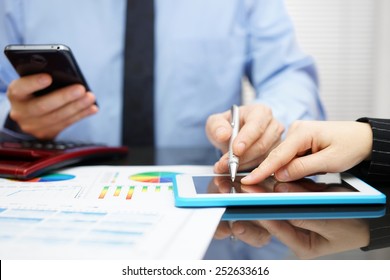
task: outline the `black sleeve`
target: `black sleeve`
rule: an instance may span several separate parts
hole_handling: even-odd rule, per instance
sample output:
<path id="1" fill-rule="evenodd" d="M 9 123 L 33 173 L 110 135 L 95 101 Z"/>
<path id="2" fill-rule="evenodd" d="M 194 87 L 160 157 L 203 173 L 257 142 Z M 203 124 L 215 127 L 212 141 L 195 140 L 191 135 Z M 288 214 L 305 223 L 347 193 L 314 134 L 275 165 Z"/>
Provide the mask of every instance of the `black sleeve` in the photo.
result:
<path id="1" fill-rule="evenodd" d="M 372 129 L 373 135 L 373 140 L 371 160 L 362 162 L 350 170 L 348 171 L 371 185 L 378 188 L 387 196 L 387 200 L 389 200 L 390 194 L 390 119 L 365 118 L 361 118 L 356 121 L 369 123 Z M 387 207 L 385 216 L 378 218 L 368 220 L 370 233 L 370 242 L 368 246 L 361 248 L 364 251 L 390 247 L 390 223 L 389 202 L 387 202 Z"/>
<path id="2" fill-rule="evenodd" d="M 388 213 L 383 217 L 369 220 L 370 242 L 368 246 L 361 248 L 361 250 L 366 251 L 390 247 L 390 214 Z"/>
<path id="3" fill-rule="evenodd" d="M 386 211 L 384 216 L 378 218 L 368 219 L 370 235 L 370 242 L 368 246 L 361 248 L 364 252 L 365 251 L 390 247 L 390 204 L 389 200 L 390 196 L 390 183 L 380 182 L 382 183 L 368 182 L 368 183 L 377 188 L 384 194 L 386 195 L 387 199 Z"/>
<path id="4" fill-rule="evenodd" d="M 368 161 L 364 161 L 355 167 L 349 170 L 357 176 L 371 181 L 383 181 L 390 182 L 390 119 L 362 118 L 361 118 L 356 121 L 369 123 L 372 129 L 373 135 L 373 142 L 371 160 Z"/>

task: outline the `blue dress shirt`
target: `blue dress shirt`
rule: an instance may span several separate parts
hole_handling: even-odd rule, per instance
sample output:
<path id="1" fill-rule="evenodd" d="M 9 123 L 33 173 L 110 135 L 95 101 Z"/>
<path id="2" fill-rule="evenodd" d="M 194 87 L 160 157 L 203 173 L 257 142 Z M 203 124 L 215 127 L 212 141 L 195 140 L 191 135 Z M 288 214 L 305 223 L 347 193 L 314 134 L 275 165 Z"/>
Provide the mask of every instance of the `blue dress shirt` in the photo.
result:
<path id="1" fill-rule="evenodd" d="M 194 0 L 190 1 L 172 0 L 155 0 L 156 11 L 155 88 L 155 142 L 158 147 L 206 147 L 210 145 L 205 133 L 205 122 L 209 115 L 227 110 L 234 104 L 242 104 L 241 89 L 243 75 L 247 76 L 256 90 L 256 101 L 270 106 L 275 117 L 287 127 L 295 119 L 324 119 L 324 113 L 319 97 L 315 67 L 312 59 L 301 51 L 297 44 L 292 24 L 281 0 Z M 69 0 L 65 1 L 49 0 L 0 0 L 0 47 L 10 44 L 24 44 L 61 43 L 70 46 L 92 90 L 96 95 L 100 109 L 99 113 L 75 124 L 63 131 L 57 138 L 106 143 L 112 145 L 120 144 L 121 135 L 122 91 L 125 13 L 126 0 Z M 4 123 L 10 107 L 5 94 L 8 85 L 17 75 L 2 53 L 0 55 L 0 123 Z"/>

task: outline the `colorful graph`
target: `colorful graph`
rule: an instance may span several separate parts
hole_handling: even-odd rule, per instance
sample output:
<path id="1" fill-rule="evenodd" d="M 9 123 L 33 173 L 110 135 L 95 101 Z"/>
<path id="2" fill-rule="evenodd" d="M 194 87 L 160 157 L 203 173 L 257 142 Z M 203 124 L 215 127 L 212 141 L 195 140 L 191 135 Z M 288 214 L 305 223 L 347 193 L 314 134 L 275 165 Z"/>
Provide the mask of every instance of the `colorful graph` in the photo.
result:
<path id="1" fill-rule="evenodd" d="M 134 191 L 135 187 L 133 186 L 129 188 L 126 198 L 126 200 L 130 200 L 132 198 Z"/>
<path id="2" fill-rule="evenodd" d="M 130 176 L 129 179 L 134 181 L 146 183 L 171 183 L 172 181 L 172 177 L 176 176 L 179 173 L 173 172 L 143 172 L 145 173 L 141 173 L 135 174 Z"/>
<path id="3" fill-rule="evenodd" d="M 68 174 L 53 173 L 51 174 L 50 174 L 35 178 L 27 180 L 23 180 L 23 182 L 53 182 L 70 180 L 75 178 L 76 176 Z"/>
<path id="4" fill-rule="evenodd" d="M 98 199 L 114 199 L 112 198 L 131 200 L 133 197 L 134 193 L 140 194 L 149 195 L 168 192 L 172 192 L 173 188 L 172 185 L 164 186 L 156 185 L 158 186 L 130 186 L 126 187 L 120 186 L 103 186 L 98 196 Z"/>
<path id="5" fill-rule="evenodd" d="M 98 198 L 101 199 L 103 199 L 106 195 L 109 188 L 110 187 L 107 186 L 103 187 L 103 188 Z"/>

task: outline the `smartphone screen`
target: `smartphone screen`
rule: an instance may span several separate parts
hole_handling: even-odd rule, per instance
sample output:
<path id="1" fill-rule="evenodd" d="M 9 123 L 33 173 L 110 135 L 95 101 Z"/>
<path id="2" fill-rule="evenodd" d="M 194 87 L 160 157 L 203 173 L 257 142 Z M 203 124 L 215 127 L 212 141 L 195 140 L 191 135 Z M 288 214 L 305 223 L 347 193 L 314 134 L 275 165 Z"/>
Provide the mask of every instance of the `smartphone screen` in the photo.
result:
<path id="1" fill-rule="evenodd" d="M 86 81 L 69 47 L 62 45 L 10 45 L 5 47 L 4 52 L 15 69 L 20 76 L 24 76 L 41 73 L 46 73 L 52 76 L 53 83 L 48 87 L 33 94 L 39 96 L 46 94 L 58 89 L 74 84 L 81 84 L 88 90 L 90 90 Z"/>

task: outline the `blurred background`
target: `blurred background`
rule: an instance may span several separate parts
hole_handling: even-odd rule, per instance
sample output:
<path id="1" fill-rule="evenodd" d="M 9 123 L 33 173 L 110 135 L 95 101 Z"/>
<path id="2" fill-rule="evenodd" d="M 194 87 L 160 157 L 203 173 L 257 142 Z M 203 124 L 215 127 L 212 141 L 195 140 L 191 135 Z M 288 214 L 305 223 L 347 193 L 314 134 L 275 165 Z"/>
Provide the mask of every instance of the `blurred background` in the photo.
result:
<path id="1" fill-rule="evenodd" d="M 298 40 L 304 51 L 314 57 L 318 67 L 320 82 L 321 96 L 326 108 L 328 120 L 354 120 L 363 116 L 390 118 L 390 0 L 285 0 L 287 7 L 295 26 Z M 246 83 L 244 88 L 250 97 L 250 89 Z"/>

